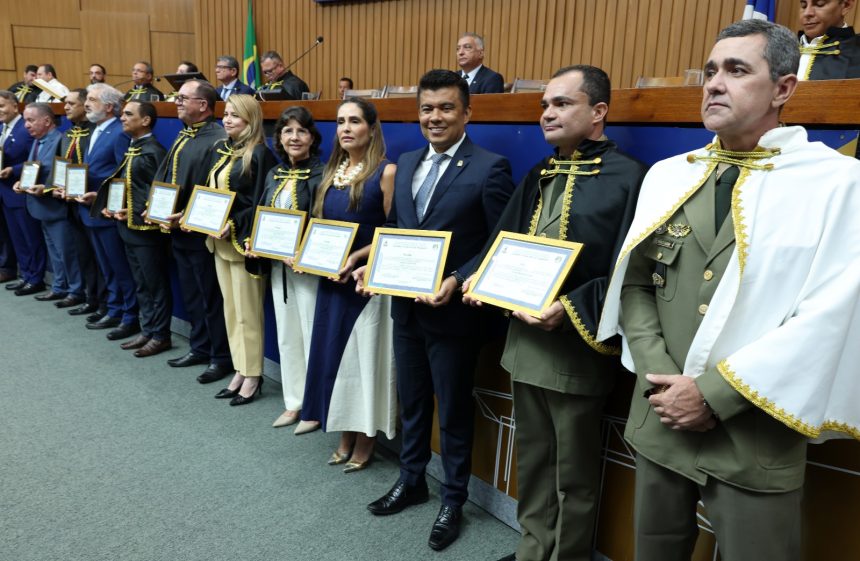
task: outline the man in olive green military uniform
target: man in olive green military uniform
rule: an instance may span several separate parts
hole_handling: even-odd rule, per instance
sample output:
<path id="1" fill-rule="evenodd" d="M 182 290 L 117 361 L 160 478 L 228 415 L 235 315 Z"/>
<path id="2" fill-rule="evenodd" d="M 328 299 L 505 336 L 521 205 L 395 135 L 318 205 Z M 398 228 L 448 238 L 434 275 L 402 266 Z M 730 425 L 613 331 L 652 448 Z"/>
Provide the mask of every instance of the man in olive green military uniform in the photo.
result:
<path id="1" fill-rule="evenodd" d="M 850 421 L 836 428 L 830 419 L 857 418 L 833 390 L 841 387 L 856 388 L 856 373 L 845 367 L 846 340 L 860 283 L 854 266 L 857 225 L 859 164 L 818 143 L 808 143 L 803 127 L 779 127 L 779 113 L 796 88 L 799 55 L 792 32 L 768 21 L 746 20 L 722 30 L 705 66 L 702 111 L 704 125 L 718 136 L 708 147 L 656 163 L 644 180 L 635 216 L 610 285 L 597 339 L 623 332 L 625 347 L 623 362 L 638 374 L 625 436 L 636 452 L 635 532 L 637 561 L 689 561 L 698 536 L 696 502 L 702 500 L 723 558 L 729 561 L 797 560 L 800 554 L 800 507 L 808 438 L 827 438 L 830 432 L 858 433 Z"/>
<path id="2" fill-rule="evenodd" d="M 541 125 L 546 141 L 556 148 L 555 153 L 537 164 L 513 193 L 484 254 L 501 230 L 582 243 L 583 251 L 562 286 L 558 297 L 538 319 L 520 311 L 513 312 L 501 364 L 511 374 L 516 423 L 518 490 L 518 518 L 523 534 L 516 553 L 503 559 L 513 561 L 590 561 L 601 468 L 601 418 L 605 399 L 614 386 L 616 372 L 620 370 L 618 340 L 603 345 L 594 339 L 606 286 L 621 243 L 632 219 L 645 167 L 617 150 L 616 144 L 603 135 L 610 98 L 610 80 L 603 70 L 586 64 L 560 68 L 548 84 L 543 95 Z M 467 303 L 478 304 L 469 294 L 464 299 Z"/>

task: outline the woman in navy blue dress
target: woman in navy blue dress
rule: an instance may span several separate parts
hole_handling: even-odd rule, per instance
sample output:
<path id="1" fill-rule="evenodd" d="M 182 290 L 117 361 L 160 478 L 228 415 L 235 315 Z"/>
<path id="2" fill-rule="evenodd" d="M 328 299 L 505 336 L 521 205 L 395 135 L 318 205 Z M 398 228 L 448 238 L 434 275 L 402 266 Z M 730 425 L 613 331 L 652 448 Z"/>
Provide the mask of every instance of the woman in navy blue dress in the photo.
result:
<path id="1" fill-rule="evenodd" d="M 330 465 L 346 463 L 344 472 L 349 473 L 364 469 L 372 458 L 376 433 L 380 430 L 390 438 L 394 436 L 397 405 L 392 344 L 392 325 L 390 317 L 390 297 L 385 296 L 368 299 L 357 294 L 351 272 L 366 262 L 375 228 L 383 225 L 390 208 L 396 166 L 384 159 L 385 145 L 376 109 L 370 102 L 360 99 L 343 101 L 338 109 L 336 141 L 332 156 L 327 165 L 312 208 L 313 217 L 358 223 L 359 227 L 350 255 L 337 280 L 322 279 L 318 289 L 301 420 L 321 422 L 325 431 L 342 431 L 339 446 L 328 461 Z"/>

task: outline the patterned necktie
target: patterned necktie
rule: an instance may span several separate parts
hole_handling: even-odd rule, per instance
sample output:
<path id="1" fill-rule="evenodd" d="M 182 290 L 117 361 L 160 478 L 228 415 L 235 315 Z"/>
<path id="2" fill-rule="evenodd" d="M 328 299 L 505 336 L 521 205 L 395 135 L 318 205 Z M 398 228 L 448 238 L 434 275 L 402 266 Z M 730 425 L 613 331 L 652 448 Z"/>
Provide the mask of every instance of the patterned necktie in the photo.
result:
<path id="1" fill-rule="evenodd" d="M 416 213 L 419 223 L 423 220 L 431 193 L 438 176 L 441 162 L 447 157 L 446 153 L 432 155 L 432 164 L 428 173 L 416 194 L 414 201 Z"/>
<path id="2" fill-rule="evenodd" d="M 224 87 L 222 91 L 222 99 L 226 102 L 228 98 L 231 94 L 233 88 L 225 87 Z"/>
<path id="3" fill-rule="evenodd" d="M 726 169 L 717 180 L 715 192 L 715 231 L 719 231 L 728 214 L 731 207 L 731 201 L 733 188 L 739 176 L 740 171 L 738 167 L 733 165 Z"/>

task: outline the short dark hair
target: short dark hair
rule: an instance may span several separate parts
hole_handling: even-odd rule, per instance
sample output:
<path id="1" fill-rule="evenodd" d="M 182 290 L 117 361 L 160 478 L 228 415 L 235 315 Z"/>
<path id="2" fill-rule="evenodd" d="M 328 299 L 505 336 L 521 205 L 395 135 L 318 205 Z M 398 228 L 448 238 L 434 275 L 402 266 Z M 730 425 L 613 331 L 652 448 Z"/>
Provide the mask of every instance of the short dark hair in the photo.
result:
<path id="1" fill-rule="evenodd" d="M 264 53 L 260 57 L 260 62 L 269 59 L 279 62 L 283 64 L 283 60 L 281 56 L 278 52 L 273 50 L 269 50 Z"/>
<path id="2" fill-rule="evenodd" d="M 36 65 L 30 64 L 25 66 L 24 71 L 26 73 L 34 72 L 34 73 L 38 71 L 38 66 Z"/>
<path id="3" fill-rule="evenodd" d="M 349 83 L 349 89 L 354 89 L 354 83 L 352 79 L 348 77 L 342 77 L 337 81 L 340 82 L 345 81 Z"/>
<path id="4" fill-rule="evenodd" d="M 17 109 L 18 100 L 14 93 L 10 91 L 6 90 L 0 90 L 0 98 L 10 102 L 14 103 Z"/>
<path id="5" fill-rule="evenodd" d="M 424 74 L 419 81 L 418 91 L 417 95 L 420 105 L 420 99 L 423 91 L 428 90 L 433 91 L 445 88 L 454 87 L 459 90 L 459 96 L 463 105 L 464 109 L 470 107 L 470 96 L 468 83 L 460 74 L 446 69 L 433 69 Z"/>
<path id="6" fill-rule="evenodd" d="M 151 63 L 150 62 L 141 60 L 134 63 L 135 64 L 143 64 L 145 67 L 146 73 L 153 75 L 154 75 L 154 69 Z"/>
<path id="7" fill-rule="evenodd" d="M 72 88 L 74 89 L 70 89 L 68 93 L 77 93 L 81 102 L 85 101 L 87 96 L 87 90 L 84 88 Z"/>
<path id="8" fill-rule="evenodd" d="M 279 140 L 280 135 L 283 129 L 290 120 L 295 120 L 303 127 L 309 131 L 313 138 L 309 153 L 312 157 L 319 155 L 322 138 L 321 134 L 316 126 L 312 115 L 307 108 L 300 106 L 292 106 L 283 111 L 275 125 L 273 132 L 273 143 L 275 152 L 284 163 L 289 163 L 289 158 Z"/>
<path id="9" fill-rule="evenodd" d="M 792 31 L 785 27 L 765 20 L 752 19 L 748 20 L 742 20 L 729 25 L 718 34 L 716 42 L 729 38 L 744 37 L 757 34 L 765 37 L 766 45 L 762 54 L 769 66 L 771 81 L 776 82 L 780 77 L 798 72 L 800 55 L 797 45 L 797 38 Z"/>
<path id="10" fill-rule="evenodd" d="M 228 55 L 218 56 L 217 61 L 225 63 L 227 66 L 238 71 L 240 70 L 240 66 L 238 61 L 235 57 Z"/>
<path id="11" fill-rule="evenodd" d="M 195 80 L 189 80 L 185 83 L 192 83 L 196 84 L 196 95 L 202 98 L 206 101 L 209 110 L 214 112 L 215 104 L 219 97 L 214 86 L 208 82 L 203 80 L 193 79 Z"/>
<path id="12" fill-rule="evenodd" d="M 195 72 L 193 73 L 200 72 L 198 68 L 193 62 L 184 60 L 179 62 L 179 66 L 184 65 L 188 68 L 189 72 Z"/>
<path id="13" fill-rule="evenodd" d="M 101 64 L 97 63 L 92 63 L 90 66 L 90 67 L 95 66 L 99 67 L 102 72 L 102 73 L 107 74 L 106 68 Z"/>
<path id="14" fill-rule="evenodd" d="M 42 64 L 41 66 L 46 72 L 50 72 L 54 78 L 58 78 L 58 76 L 52 64 Z M 38 72 L 38 67 L 37 70 Z"/>
<path id="15" fill-rule="evenodd" d="M 611 85 L 610 80 L 606 72 L 597 67 L 589 65 L 572 65 L 561 68 L 553 74 L 552 79 L 571 72 L 581 72 L 583 79 L 581 89 L 587 96 L 589 101 L 589 105 L 593 106 L 602 102 L 609 105 L 611 97 Z"/>
<path id="16" fill-rule="evenodd" d="M 139 107 L 138 108 L 138 112 L 141 117 L 150 117 L 150 129 L 154 129 L 155 125 L 157 121 L 157 111 L 155 107 L 151 102 L 147 101 L 139 101 L 135 100 L 127 103 L 126 106 L 130 103 L 137 103 Z"/>

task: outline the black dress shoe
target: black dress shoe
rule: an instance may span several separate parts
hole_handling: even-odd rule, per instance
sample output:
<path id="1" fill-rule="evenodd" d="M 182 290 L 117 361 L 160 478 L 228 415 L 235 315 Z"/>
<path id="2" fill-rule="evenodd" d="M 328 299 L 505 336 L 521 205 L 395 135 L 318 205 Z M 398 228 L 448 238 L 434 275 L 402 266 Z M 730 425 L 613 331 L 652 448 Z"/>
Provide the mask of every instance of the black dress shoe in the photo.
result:
<path id="1" fill-rule="evenodd" d="M 442 505 L 432 528 L 428 542 L 429 547 L 437 551 L 441 551 L 450 545 L 458 538 L 460 531 L 460 525 L 462 517 L 462 507 L 456 506 Z"/>
<path id="2" fill-rule="evenodd" d="M 259 394 L 261 395 L 263 380 L 261 375 L 257 386 L 251 395 L 252 396 L 247 397 L 243 396 L 237 392 L 237 393 L 231 400 L 229 404 L 231 406 L 236 406 L 248 404 L 254 401 L 255 395 Z"/>
<path id="3" fill-rule="evenodd" d="M 121 318 L 117 317 L 112 317 L 108 315 L 104 315 L 103 317 L 94 322 L 87 323 L 85 328 L 93 330 L 106 329 L 118 327 L 121 323 Z"/>
<path id="4" fill-rule="evenodd" d="M 47 293 L 34 296 L 35 300 L 40 301 L 57 301 L 62 300 L 66 298 L 66 294 L 58 293 L 52 291 Z"/>
<path id="5" fill-rule="evenodd" d="M 87 323 L 95 323 L 101 320 L 106 317 L 106 313 L 100 311 L 96 311 L 88 316 L 86 318 Z"/>
<path id="6" fill-rule="evenodd" d="M 206 364 L 208 361 L 208 357 L 194 353 L 193 351 L 190 351 L 181 357 L 170 359 L 166 363 L 172 367 L 186 367 L 201 364 Z"/>
<path id="7" fill-rule="evenodd" d="M 27 283 L 23 280 L 17 280 L 17 281 L 6 284 L 5 288 L 8 290 L 17 290 L 24 286 Z"/>
<path id="8" fill-rule="evenodd" d="M 214 397 L 217 399 L 226 399 L 230 398 L 231 399 L 237 397 L 241 388 L 241 385 L 234 390 L 228 389 L 230 388 L 225 388 L 219 391 Z"/>
<path id="9" fill-rule="evenodd" d="M 384 496 L 368 504 L 367 509 L 373 514 L 379 516 L 395 514 L 400 512 L 409 506 L 425 503 L 429 498 L 429 493 L 426 484 L 415 486 L 410 486 L 402 481 L 398 481 Z"/>
<path id="10" fill-rule="evenodd" d="M 205 371 L 196 378 L 199 383 L 206 384 L 214 382 L 222 379 L 229 375 L 233 374 L 235 371 L 232 365 L 218 364 L 210 364 Z M 224 396 L 227 397 L 234 397 L 232 396 Z"/>
<path id="11" fill-rule="evenodd" d="M 15 296 L 23 296 L 36 294 L 45 290 L 45 284 L 40 282 L 35 284 L 31 283 L 26 283 L 21 287 L 14 291 Z"/>
<path id="12" fill-rule="evenodd" d="M 75 316 L 92 314 L 98 311 L 98 306 L 94 304 L 83 303 L 80 305 L 72 309 L 68 310 L 69 315 Z"/>
<path id="13" fill-rule="evenodd" d="M 69 308 L 74 306 L 78 306 L 84 302 L 84 298 L 70 295 L 68 295 L 61 300 L 57 301 L 54 305 L 58 308 L 62 309 L 65 308 Z"/>
<path id="14" fill-rule="evenodd" d="M 136 321 L 132 323 L 122 323 L 115 329 L 109 332 L 106 336 L 108 340 L 116 340 L 125 339 L 141 332 L 140 324 Z"/>

